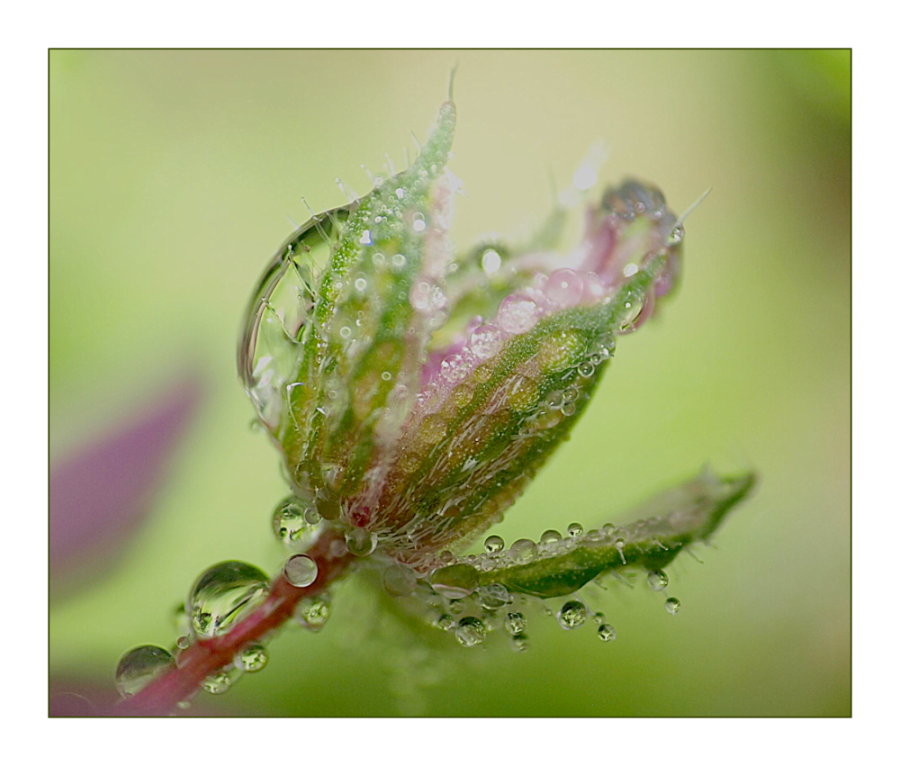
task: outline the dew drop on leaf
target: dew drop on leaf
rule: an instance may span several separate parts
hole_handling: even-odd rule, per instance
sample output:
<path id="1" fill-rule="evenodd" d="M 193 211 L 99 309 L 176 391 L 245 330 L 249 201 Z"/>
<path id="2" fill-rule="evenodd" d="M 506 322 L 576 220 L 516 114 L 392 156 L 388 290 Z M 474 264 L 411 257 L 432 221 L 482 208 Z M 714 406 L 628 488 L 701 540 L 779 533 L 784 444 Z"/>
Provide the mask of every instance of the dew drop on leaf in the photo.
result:
<path id="1" fill-rule="evenodd" d="M 244 671 L 252 673 L 262 670 L 266 665 L 268 661 L 268 653 L 264 646 L 257 644 L 251 644 L 243 649 L 238 656 L 238 661 L 239 665 Z"/>
<path id="2" fill-rule="evenodd" d="M 460 619 L 456 626 L 455 633 L 457 640 L 462 646 L 469 647 L 473 647 L 479 645 L 484 641 L 486 633 L 486 629 L 482 621 L 477 618 L 471 616 Z"/>
<path id="3" fill-rule="evenodd" d="M 665 608 L 668 613 L 672 615 L 676 615 L 680 611 L 681 607 L 681 603 L 679 599 L 675 598 L 668 598 L 665 603 Z"/>
<path id="4" fill-rule="evenodd" d="M 345 538 L 348 551 L 354 555 L 360 557 L 364 557 L 373 553 L 377 546 L 377 534 L 369 530 L 359 527 L 355 527 L 347 531 Z"/>
<path id="5" fill-rule="evenodd" d="M 514 635 L 524 632 L 527 626 L 527 621 L 524 615 L 519 612 L 511 612 L 506 615 L 504 623 L 504 627 L 509 634 Z"/>
<path id="6" fill-rule="evenodd" d="M 502 537 L 495 535 L 491 535 L 484 540 L 484 547 L 485 551 L 490 554 L 500 552 L 504 549 L 505 543 Z"/>
<path id="7" fill-rule="evenodd" d="M 650 571 L 647 576 L 647 581 L 650 588 L 655 591 L 661 591 L 665 589 L 668 584 L 668 576 L 664 571 L 659 570 L 657 571 Z"/>
<path id="8" fill-rule="evenodd" d="M 571 630 L 580 627 L 586 622 L 587 616 L 587 610 L 585 605 L 581 601 L 573 600 L 565 603 L 560 609 L 557 618 L 560 625 L 567 630 Z"/>
<path id="9" fill-rule="evenodd" d="M 600 640 L 606 642 L 612 641 L 616 639 L 616 631 L 609 623 L 602 623 L 598 628 L 597 636 Z"/>

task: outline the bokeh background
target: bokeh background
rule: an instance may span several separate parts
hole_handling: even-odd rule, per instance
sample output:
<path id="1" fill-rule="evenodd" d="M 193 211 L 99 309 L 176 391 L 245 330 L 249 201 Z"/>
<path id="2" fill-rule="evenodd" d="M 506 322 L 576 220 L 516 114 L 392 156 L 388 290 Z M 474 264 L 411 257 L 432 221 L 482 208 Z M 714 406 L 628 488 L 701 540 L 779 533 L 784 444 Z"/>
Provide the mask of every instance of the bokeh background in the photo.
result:
<path id="1" fill-rule="evenodd" d="M 533 619 L 531 651 L 519 655 L 496 643 L 475 652 L 408 633 L 380 615 L 367 589 L 352 581 L 335 588 L 333 619 L 321 634 L 286 630 L 271 642 L 270 667 L 219 697 L 205 696 L 195 712 L 236 715 L 844 716 L 850 713 L 850 53 L 840 51 L 56 51 L 50 52 L 50 354 L 51 470 L 63 470 L 148 418 L 162 417 L 165 455 L 135 456 L 131 463 L 156 461 L 150 487 L 137 483 L 139 518 L 124 531 L 112 515 L 100 520 L 90 553 L 52 562 L 49 624 L 51 697 L 105 704 L 119 655 L 136 644 L 173 642 L 172 611 L 201 569 L 223 559 L 244 559 L 273 572 L 283 558 L 270 532 L 270 510 L 285 491 L 274 448 L 249 426 L 253 411 L 236 378 L 234 354 L 240 316 L 257 274 L 283 238 L 309 213 L 346 202 L 334 178 L 364 194 L 370 182 L 361 164 L 380 172 L 386 152 L 400 165 L 435 117 L 455 64 L 459 124 L 451 168 L 464 181 L 453 238 L 463 248 L 490 231 L 514 236 L 529 231 L 549 208 L 552 176 L 563 187 L 593 142 L 609 147 L 600 186 L 633 174 L 660 185 L 674 210 L 682 211 L 710 186 L 713 192 L 686 222 L 684 282 L 659 319 L 625 339 L 589 413 L 498 529 L 508 539 L 539 535 L 544 528 L 612 520 L 629 505 L 711 463 L 716 469 L 756 469 L 762 484 L 699 556 L 673 565 L 669 590 L 684 606 L 673 618 L 644 584 L 609 589 L 604 607 L 619 639 L 603 645 L 590 628 L 564 634 L 550 618 Z M 134 501 L 112 494 L 123 515 L 135 514 Z M 110 468 L 110 490 L 128 494 Z"/>

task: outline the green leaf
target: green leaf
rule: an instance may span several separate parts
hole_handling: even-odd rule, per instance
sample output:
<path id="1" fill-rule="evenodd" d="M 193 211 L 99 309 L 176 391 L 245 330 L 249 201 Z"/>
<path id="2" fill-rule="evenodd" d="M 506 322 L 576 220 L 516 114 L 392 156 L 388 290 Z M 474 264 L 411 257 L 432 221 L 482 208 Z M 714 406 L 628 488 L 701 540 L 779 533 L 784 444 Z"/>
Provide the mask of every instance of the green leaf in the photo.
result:
<path id="1" fill-rule="evenodd" d="M 494 584 L 501 584 L 510 591 L 546 598 L 571 594 L 601 575 L 631 567 L 658 570 L 670 563 L 680 552 L 693 543 L 707 540 L 719 526 L 729 511 L 749 493 L 756 481 L 752 473 L 724 478 L 705 472 L 688 482 L 654 497 L 638 510 L 647 516 L 638 521 L 619 527 L 610 524 L 557 542 L 538 544 L 533 552 L 534 558 L 526 563 L 516 563 L 513 552 L 480 555 L 470 564 L 458 563 L 435 571 L 430 578 L 433 587 L 465 591 Z"/>

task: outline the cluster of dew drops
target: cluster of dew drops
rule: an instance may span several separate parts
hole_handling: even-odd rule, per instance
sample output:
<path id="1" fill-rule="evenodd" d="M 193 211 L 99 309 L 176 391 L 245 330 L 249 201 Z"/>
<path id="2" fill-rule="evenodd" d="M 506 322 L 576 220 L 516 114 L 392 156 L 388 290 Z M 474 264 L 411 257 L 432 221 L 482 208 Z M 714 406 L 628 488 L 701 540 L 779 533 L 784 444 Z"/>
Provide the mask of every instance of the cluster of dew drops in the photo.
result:
<path id="1" fill-rule="evenodd" d="M 141 645 L 123 655 L 116 670 L 116 686 L 122 698 L 132 696 L 166 670 L 178 665 L 180 654 L 196 642 L 225 634 L 247 613 L 261 604 L 269 594 L 270 582 L 266 574 L 252 564 L 226 560 L 205 570 L 194 584 L 186 601 L 175 608 L 173 617 L 179 635 L 170 650 L 156 645 Z M 471 648 L 482 645 L 490 632 L 506 633 L 513 649 L 520 652 L 529 649 L 527 610 L 535 598 L 511 592 L 499 582 L 471 590 L 432 585 L 401 564 L 392 563 L 382 568 L 382 584 L 387 593 L 396 597 L 413 597 L 427 609 L 427 619 L 434 627 L 452 634 L 460 645 Z M 277 504 L 272 515 L 272 533 L 291 552 L 281 569 L 284 576 L 296 588 L 311 585 L 318 573 L 316 562 L 304 553 L 320 537 L 323 526 L 315 498 L 303 499 L 294 494 Z M 558 548 L 577 544 L 582 536 L 610 535 L 610 530 L 586 532 L 580 524 L 572 523 L 564 536 L 555 530 L 547 530 L 537 542 L 526 539 L 517 540 L 507 548 L 499 535 L 490 535 L 484 540 L 485 561 L 524 564 Z M 575 594 L 555 609 L 546 602 L 542 612 L 553 617 L 564 630 L 574 630 L 594 622 L 600 641 L 608 642 L 616 639 L 616 630 L 601 613 L 585 603 L 588 599 Z M 268 652 L 261 643 L 253 643 L 243 647 L 232 663 L 204 679 L 202 690 L 215 695 L 226 692 L 244 673 L 257 673 L 268 664 Z M 291 623 L 314 632 L 322 630 L 331 615 L 331 604 L 327 592 L 300 600 Z M 363 559 L 375 553 L 378 541 L 375 533 L 353 527 L 345 535 L 346 550 Z M 662 570 L 650 571 L 646 579 L 651 590 L 664 592 L 669 578 Z M 680 609 L 679 599 L 667 598 L 664 608 L 674 616 Z M 478 557 L 470 556 L 461 560 L 474 562 Z M 445 564 L 455 559 L 447 552 Z"/>

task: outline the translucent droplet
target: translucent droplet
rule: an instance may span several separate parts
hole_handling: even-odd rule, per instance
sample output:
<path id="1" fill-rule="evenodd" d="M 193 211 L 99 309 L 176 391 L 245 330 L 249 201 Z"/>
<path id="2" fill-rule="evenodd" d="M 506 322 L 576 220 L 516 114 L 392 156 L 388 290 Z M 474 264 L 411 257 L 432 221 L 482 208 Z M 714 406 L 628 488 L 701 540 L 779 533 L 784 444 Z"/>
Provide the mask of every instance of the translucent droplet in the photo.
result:
<path id="1" fill-rule="evenodd" d="M 261 570 L 247 563 L 238 561 L 226 561 L 213 566 L 203 572 L 194 585 L 187 602 L 192 631 L 196 637 L 205 639 L 227 632 L 242 614 L 262 603 L 268 594 L 268 578 Z"/>
<path id="2" fill-rule="evenodd" d="M 452 616 L 448 614 L 441 614 L 438 618 L 436 622 L 436 626 L 441 630 L 448 631 L 455 627 L 456 622 Z"/>
<path id="3" fill-rule="evenodd" d="M 580 523 L 574 522 L 569 524 L 567 528 L 567 532 L 569 536 L 574 538 L 582 535 L 584 531 L 583 527 Z"/>
<path id="4" fill-rule="evenodd" d="M 509 553 L 515 562 L 521 564 L 527 563 L 534 559 L 537 552 L 536 545 L 532 540 L 526 539 L 521 539 L 514 542 L 509 549 Z"/>
<path id="5" fill-rule="evenodd" d="M 606 642 L 615 640 L 616 636 L 616 631 L 609 623 L 602 623 L 598 628 L 597 636 L 600 640 Z"/>
<path id="6" fill-rule="evenodd" d="M 116 669 L 115 680 L 116 687 L 121 697 L 130 697 L 142 689 L 157 676 L 169 668 L 174 667 L 174 657 L 162 647 L 151 645 L 143 645 L 130 650 L 121 658 Z"/>
<path id="7" fill-rule="evenodd" d="M 545 545 L 549 544 L 553 544 L 559 542 L 562 538 L 561 534 L 556 530 L 547 530 L 541 535 L 540 542 Z"/>
<path id="8" fill-rule="evenodd" d="M 298 554 L 289 558 L 285 563 L 283 569 L 284 575 L 290 584 L 296 587 L 306 587 L 312 584 L 315 580 L 318 574 L 318 566 L 316 562 L 308 556 L 302 554 Z"/>
<path id="9" fill-rule="evenodd" d="M 325 599 L 318 596 L 307 598 L 302 600 L 295 611 L 295 616 L 302 625 L 310 630 L 317 631 L 324 627 L 330 617 L 331 609 L 329 602 Z"/>
<path id="10" fill-rule="evenodd" d="M 253 644 L 244 648 L 240 653 L 238 657 L 239 666 L 245 671 L 251 673 L 260 671 L 265 667 L 268 661 L 268 653 L 264 646 L 257 644 Z"/>
<path id="11" fill-rule="evenodd" d="M 525 616 L 519 612 L 511 612 L 506 615 L 504 623 L 504 627 L 509 633 L 513 635 L 521 633 L 527 628 L 527 621 Z"/>
<path id="12" fill-rule="evenodd" d="M 564 416 L 571 416 L 575 414 L 577 410 L 577 405 L 573 402 L 565 402 L 561 405 L 560 410 Z"/>
<path id="13" fill-rule="evenodd" d="M 582 377 L 589 378 L 594 374 L 595 370 L 594 364 L 589 361 L 581 363 L 578 367 L 578 372 Z"/>
<path id="14" fill-rule="evenodd" d="M 486 630 L 484 624 L 478 618 L 472 617 L 463 617 L 457 624 L 455 631 L 455 635 L 459 643 L 466 647 L 473 647 L 481 644 L 485 640 Z"/>
<path id="15" fill-rule="evenodd" d="M 681 607 L 681 603 L 679 599 L 675 598 L 668 598 L 665 603 L 665 608 L 668 613 L 672 615 L 676 614 L 680 611 Z"/>
<path id="16" fill-rule="evenodd" d="M 464 598 L 473 592 L 478 582 L 478 571 L 473 567 L 467 564 L 456 564 L 434 572 L 431 577 L 431 585 L 434 591 L 448 599 L 459 599 Z"/>
<path id="17" fill-rule="evenodd" d="M 414 217 L 412 224 L 412 229 L 416 232 L 420 233 L 424 231 L 427 227 L 427 223 L 424 216 L 420 213 L 417 213 Z"/>
<path id="18" fill-rule="evenodd" d="M 272 519 L 273 532 L 276 538 L 288 546 L 293 547 L 308 545 L 314 542 L 319 534 L 319 529 L 309 521 L 309 511 L 313 513 L 317 524 L 318 515 L 311 503 L 292 495 L 281 501 L 274 509 Z"/>
<path id="19" fill-rule="evenodd" d="M 489 324 L 480 326 L 472 332 L 468 341 L 468 347 L 477 359 L 487 359 L 495 355 L 499 350 L 503 343 L 503 335 L 499 328 Z"/>
<path id="20" fill-rule="evenodd" d="M 398 564 L 392 564 L 384 570 L 382 579 L 384 588 L 388 594 L 395 596 L 407 596 L 413 593 L 416 585 L 416 578 L 415 574 L 409 567 Z"/>
<path id="21" fill-rule="evenodd" d="M 499 583 L 493 583 L 478 589 L 478 593 L 482 606 L 487 609 L 496 609 L 509 604 L 512 600 L 506 587 Z"/>
<path id="22" fill-rule="evenodd" d="M 673 228 L 668 238 L 667 246 L 673 246 L 681 243 L 684 237 L 684 227 L 680 224 L 676 224 Z"/>
<path id="23" fill-rule="evenodd" d="M 557 616 L 560 625 L 567 630 L 571 630 L 579 627 L 583 625 L 587 618 L 587 610 L 585 605 L 581 601 L 573 600 L 567 602 L 561 607 Z"/>
<path id="24" fill-rule="evenodd" d="M 444 307 L 447 303 L 447 298 L 442 288 L 437 284 L 428 280 L 421 280 L 415 284 L 410 294 L 410 302 L 414 309 L 425 312 L 434 312 Z"/>
<path id="25" fill-rule="evenodd" d="M 529 645 L 528 637 L 523 633 L 519 633 L 512 636 L 511 639 L 512 648 L 518 652 L 528 651 Z"/>
<path id="26" fill-rule="evenodd" d="M 583 281 L 580 275 L 571 269 L 558 269 L 551 274 L 547 283 L 545 290 L 548 297 L 551 301 L 564 308 L 575 306 L 580 301 L 583 287 Z"/>
<path id="27" fill-rule="evenodd" d="M 518 334 L 526 332 L 536 325 L 539 318 L 539 309 L 536 303 L 527 297 L 513 295 L 505 298 L 498 311 L 497 320 L 499 327 L 509 333 Z"/>
<path id="28" fill-rule="evenodd" d="M 664 571 L 659 570 L 657 571 L 650 571 L 647 576 L 648 584 L 653 591 L 661 591 L 665 589 L 668 584 L 668 576 Z"/>
<path id="29" fill-rule="evenodd" d="M 363 557 L 367 556 L 374 552 L 377 546 L 377 533 L 361 527 L 354 527 L 347 532 L 345 536 L 346 545 L 349 552 L 356 556 Z"/>
<path id="30" fill-rule="evenodd" d="M 216 695 L 222 694 L 228 690 L 233 685 L 240 673 L 238 669 L 232 667 L 220 670 L 206 677 L 201 683 L 201 688 L 211 694 Z"/>
<path id="31" fill-rule="evenodd" d="M 484 540 L 484 547 L 485 551 L 490 554 L 501 552 L 504 548 L 505 544 L 503 538 L 497 535 L 491 535 Z"/>

